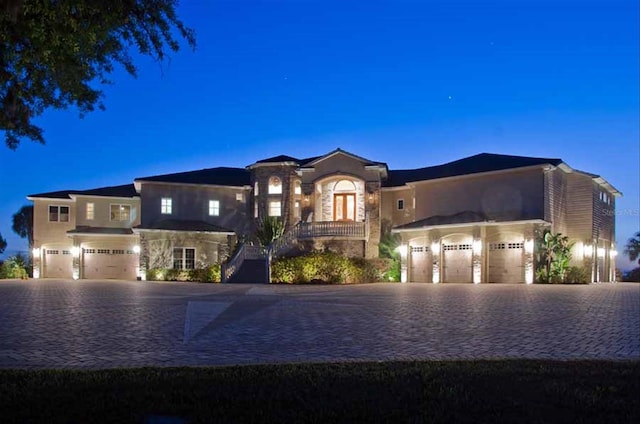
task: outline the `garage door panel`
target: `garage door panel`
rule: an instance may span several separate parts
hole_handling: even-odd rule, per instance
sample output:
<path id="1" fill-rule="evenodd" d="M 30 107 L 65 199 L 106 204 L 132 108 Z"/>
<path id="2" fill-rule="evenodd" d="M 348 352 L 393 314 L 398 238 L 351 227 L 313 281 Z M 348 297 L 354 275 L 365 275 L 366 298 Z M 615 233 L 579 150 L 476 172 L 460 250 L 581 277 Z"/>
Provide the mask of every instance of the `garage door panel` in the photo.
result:
<path id="1" fill-rule="evenodd" d="M 472 283 L 472 244 L 450 244 L 448 245 L 443 245 L 444 275 L 443 281 L 446 283 Z"/>
<path id="2" fill-rule="evenodd" d="M 72 256 L 70 251 L 65 249 L 45 249 L 44 262 L 44 277 L 49 278 L 72 278 Z"/>
<path id="3" fill-rule="evenodd" d="M 411 246 L 411 266 L 410 281 L 415 282 L 432 282 L 432 257 L 427 246 Z"/>
<path id="4" fill-rule="evenodd" d="M 131 250 L 115 248 L 98 248 L 94 249 L 84 249 L 84 272 L 83 277 L 87 279 L 135 279 L 138 262 L 137 256 Z"/>
<path id="5" fill-rule="evenodd" d="M 488 281 L 495 283 L 520 283 L 524 281 L 523 250 L 523 242 L 496 242 L 489 245 Z"/>

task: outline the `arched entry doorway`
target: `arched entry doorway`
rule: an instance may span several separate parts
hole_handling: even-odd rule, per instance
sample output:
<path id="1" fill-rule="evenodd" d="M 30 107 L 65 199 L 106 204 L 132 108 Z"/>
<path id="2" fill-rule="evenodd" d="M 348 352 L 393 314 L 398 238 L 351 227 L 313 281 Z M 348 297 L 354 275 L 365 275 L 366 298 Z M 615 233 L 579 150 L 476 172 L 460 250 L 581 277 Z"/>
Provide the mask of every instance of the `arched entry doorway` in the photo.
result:
<path id="1" fill-rule="evenodd" d="M 352 181 L 346 180 L 340 180 L 335 185 L 333 191 L 333 203 L 334 207 L 333 209 L 334 221 L 355 221 L 356 217 L 356 186 Z"/>

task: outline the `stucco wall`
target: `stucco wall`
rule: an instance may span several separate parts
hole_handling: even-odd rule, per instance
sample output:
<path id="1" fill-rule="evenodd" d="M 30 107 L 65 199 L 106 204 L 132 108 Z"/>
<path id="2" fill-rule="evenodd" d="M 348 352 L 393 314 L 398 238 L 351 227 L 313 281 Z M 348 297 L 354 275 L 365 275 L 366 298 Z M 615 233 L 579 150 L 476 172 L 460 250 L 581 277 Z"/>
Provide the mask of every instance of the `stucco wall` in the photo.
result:
<path id="1" fill-rule="evenodd" d="M 192 220 L 197 220 L 235 231 L 239 234 L 244 234 L 248 232 L 251 224 L 249 217 L 249 190 L 241 187 L 230 187 L 195 185 L 186 185 L 151 183 L 142 183 L 141 197 L 142 217 L 142 226 L 147 228 L 159 221 L 167 219 Z M 172 199 L 172 214 L 161 214 L 161 200 L 164 196 Z M 209 216 L 209 200 L 220 200 L 220 216 Z M 241 194 L 244 200 L 236 200 L 236 194 Z"/>
<path id="2" fill-rule="evenodd" d="M 74 229 L 76 225 L 76 207 L 74 202 L 70 200 L 46 199 L 36 199 L 34 202 L 34 246 L 39 247 L 45 244 L 58 243 L 71 246 L 71 241 L 67 236 L 67 231 Z M 68 206 L 70 213 L 69 222 L 49 222 L 49 206 Z"/>
<path id="3" fill-rule="evenodd" d="M 415 194 L 416 200 L 415 221 L 437 215 L 450 215 L 465 211 L 470 211 L 484 213 L 489 219 L 502 220 L 542 219 L 544 215 L 544 180 L 541 168 L 531 169 L 441 179 L 425 182 L 415 183 Z"/>
<path id="4" fill-rule="evenodd" d="M 76 196 L 76 204 L 77 216 L 76 220 L 77 226 L 105 227 L 116 228 L 130 228 L 140 224 L 140 198 L 113 198 L 85 196 Z M 110 205 L 117 204 L 128 205 L 131 207 L 130 212 L 130 220 L 126 221 L 112 221 L 110 214 Z M 94 220 L 87 219 L 87 203 L 94 203 Z"/>

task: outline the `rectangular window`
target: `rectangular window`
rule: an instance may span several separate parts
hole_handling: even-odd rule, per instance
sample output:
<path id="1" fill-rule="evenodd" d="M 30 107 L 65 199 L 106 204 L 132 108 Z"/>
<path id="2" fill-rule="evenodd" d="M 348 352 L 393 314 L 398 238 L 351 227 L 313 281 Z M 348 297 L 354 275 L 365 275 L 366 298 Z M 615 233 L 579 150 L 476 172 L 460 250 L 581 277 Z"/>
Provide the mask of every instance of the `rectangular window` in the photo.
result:
<path id="1" fill-rule="evenodd" d="M 258 196 L 259 194 L 259 186 L 258 182 L 255 182 L 254 185 L 254 196 Z"/>
<path id="2" fill-rule="evenodd" d="M 244 194 L 242 193 L 236 193 L 236 201 L 243 202 L 244 202 Z"/>
<path id="3" fill-rule="evenodd" d="M 173 248 L 173 269 L 195 269 L 195 248 Z"/>
<path id="4" fill-rule="evenodd" d="M 161 213 L 164 214 L 172 214 L 172 199 L 170 198 L 161 198 Z"/>
<path id="5" fill-rule="evenodd" d="M 209 216 L 219 216 L 220 212 L 220 202 L 217 200 L 209 200 Z"/>
<path id="6" fill-rule="evenodd" d="M 258 204 L 256 200 L 254 203 L 254 218 L 258 218 Z"/>
<path id="7" fill-rule="evenodd" d="M 402 199 L 398 199 L 397 204 L 397 209 L 399 210 L 403 210 L 404 208 L 404 200 Z"/>
<path id="8" fill-rule="evenodd" d="M 298 200 L 297 199 L 294 203 L 294 217 L 296 218 L 300 218 L 301 215 L 300 210 L 300 201 Z"/>
<path id="9" fill-rule="evenodd" d="M 110 221 L 119 221 L 126 222 L 130 220 L 131 212 L 131 205 L 115 204 L 110 204 Z"/>
<path id="10" fill-rule="evenodd" d="M 273 216 L 277 217 L 281 216 L 281 202 L 279 201 L 270 201 L 269 204 L 269 216 Z"/>
<path id="11" fill-rule="evenodd" d="M 95 207 L 94 203 L 87 203 L 86 206 L 86 219 L 89 220 L 93 220 L 95 216 Z"/>
<path id="12" fill-rule="evenodd" d="M 69 206 L 49 206 L 49 222 L 69 222 Z"/>

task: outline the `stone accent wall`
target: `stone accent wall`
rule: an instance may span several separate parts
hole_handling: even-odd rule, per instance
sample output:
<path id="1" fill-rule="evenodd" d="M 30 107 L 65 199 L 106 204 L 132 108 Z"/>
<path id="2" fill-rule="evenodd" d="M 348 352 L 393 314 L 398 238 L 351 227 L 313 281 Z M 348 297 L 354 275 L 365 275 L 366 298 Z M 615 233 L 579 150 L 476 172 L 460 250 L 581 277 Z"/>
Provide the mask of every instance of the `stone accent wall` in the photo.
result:
<path id="1" fill-rule="evenodd" d="M 301 241 L 299 244 L 300 249 L 305 252 L 320 251 L 324 251 L 326 250 L 334 252 L 347 257 L 365 257 L 365 242 L 361 240 L 346 240 L 324 239 L 316 239 L 314 240 L 309 240 Z"/>
<path id="2" fill-rule="evenodd" d="M 252 188 L 257 181 L 259 189 L 257 197 L 252 189 L 252 215 L 253 213 L 253 203 L 258 202 L 258 220 L 268 216 L 269 201 L 281 201 L 281 216 L 287 228 L 296 224 L 298 220 L 294 215 L 294 204 L 295 200 L 302 200 L 302 196 L 294 194 L 295 181 L 300 181 L 295 166 L 288 166 L 275 164 L 271 166 L 265 165 L 258 166 L 252 169 L 251 180 Z M 268 194 L 269 179 L 272 177 L 277 177 L 281 180 L 282 186 L 282 194 Z M 300 205 L 304 208 L 304 203 Z M 302 217 L 304 218 L 304 212 Z"/>

